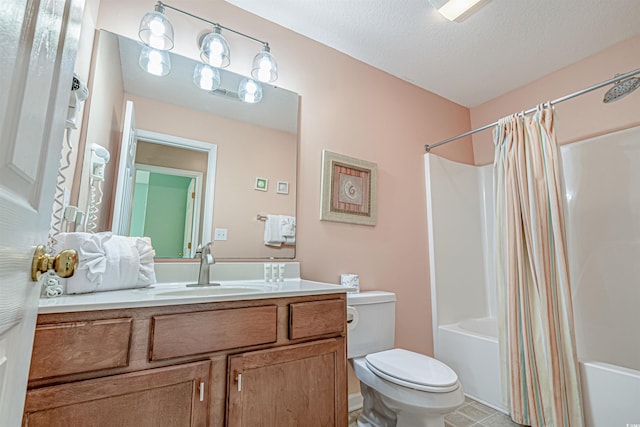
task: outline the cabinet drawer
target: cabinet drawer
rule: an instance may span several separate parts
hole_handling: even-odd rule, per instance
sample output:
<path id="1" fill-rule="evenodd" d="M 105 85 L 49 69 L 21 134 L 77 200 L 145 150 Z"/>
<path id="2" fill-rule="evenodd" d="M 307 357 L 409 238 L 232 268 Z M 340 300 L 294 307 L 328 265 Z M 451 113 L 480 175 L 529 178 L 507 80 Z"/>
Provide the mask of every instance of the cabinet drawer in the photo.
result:
<path id="1" fill-rule="evenodd" d="M 214 352 L 229 349 L 275 342 L 277 337 L 277 305 L 272 305 L 254 307 L 217 310 L 167 315 L 153 316 L 151 337 L 150 360 L 161 360 L 184 356 Z"/>
<path id="2" fill-rule="evenodd" d="M 289 331 L 289 338 L 293 340 L 309 337 L 331 334 L 344 334 L 346 322 L 346 305 L 344 300 L 334 299 L 335 300 L 317 301 L 290 304 Z"/>
<path id="3" fill-rule="evenodd" d="M 127 366 L 132 327 L 132 318 L 118 318 L 114 319 L 41 325 L 36 327 L 29 379 L 34 380 L 79 373 Z"/>

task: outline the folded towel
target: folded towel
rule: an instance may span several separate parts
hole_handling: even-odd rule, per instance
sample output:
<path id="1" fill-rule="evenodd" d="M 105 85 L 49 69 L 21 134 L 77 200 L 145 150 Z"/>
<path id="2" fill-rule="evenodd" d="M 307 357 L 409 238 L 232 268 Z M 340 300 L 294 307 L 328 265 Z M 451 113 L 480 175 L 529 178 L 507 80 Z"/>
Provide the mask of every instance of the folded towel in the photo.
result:
<path id="1" fill-rule="evenodd" d="M 66 293 L 71 294 L 144 287 L 148 286 L 156 282 L 154 267 L 154 260 L 155 252 L 152 247 L 150 239 L 146 237 L 131 237 L 114 235 L 110 232 L 98 233 L 61 233 L 57 236 L 56 251 L 62 248 L 70 248 L 78 251 L 78 266 L 74 275 L 66 280 Z"/>
<path id="2" fill-rule="evenodd" d="M 296 220 L 296 218 L 292 216 L 280 215 L 280 230 L 281 234 L 284 238 L 284 245 L 295 245 Z"/>

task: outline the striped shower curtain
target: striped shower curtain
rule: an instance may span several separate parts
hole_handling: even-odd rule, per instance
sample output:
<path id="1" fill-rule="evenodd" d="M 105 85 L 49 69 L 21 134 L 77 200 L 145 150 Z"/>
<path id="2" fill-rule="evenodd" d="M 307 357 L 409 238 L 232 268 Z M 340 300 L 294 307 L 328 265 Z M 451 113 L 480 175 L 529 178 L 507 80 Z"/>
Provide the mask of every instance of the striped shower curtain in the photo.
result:
<path id="1" fill-rule="evenodd" d="M 494 135 L 495 144 L 494 177 L 495 186 L 499 301 L 500 309 L 500 335 L 503 376 L 508 391 L 510 414 L 515 422 L 526 425 L 552 427 L 584 426 L 580 388 L 579 371 L 576 351 L 562 203 L 563 199 L 559 150 L 555 137 L 553 108 L 541 104 L 533 116 L 515 115 L 500 120 Z"/>

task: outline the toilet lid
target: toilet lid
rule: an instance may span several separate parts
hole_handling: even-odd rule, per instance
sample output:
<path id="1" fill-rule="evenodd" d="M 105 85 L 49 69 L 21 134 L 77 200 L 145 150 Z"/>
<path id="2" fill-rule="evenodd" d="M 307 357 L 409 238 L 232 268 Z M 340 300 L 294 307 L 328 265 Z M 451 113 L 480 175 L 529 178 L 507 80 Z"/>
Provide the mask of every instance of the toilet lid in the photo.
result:
<path id="1" fill-rule="evenodd" d="M 442 362 L 424 355 L 401 349 L 393 349 L 367 355 L 365 359 L 369 368 L 376 374 L 383 378 L 396 384 L 419 390 L 431 392 L 449 392 L 458 388 L 458 378 L 455 372 Z"/>

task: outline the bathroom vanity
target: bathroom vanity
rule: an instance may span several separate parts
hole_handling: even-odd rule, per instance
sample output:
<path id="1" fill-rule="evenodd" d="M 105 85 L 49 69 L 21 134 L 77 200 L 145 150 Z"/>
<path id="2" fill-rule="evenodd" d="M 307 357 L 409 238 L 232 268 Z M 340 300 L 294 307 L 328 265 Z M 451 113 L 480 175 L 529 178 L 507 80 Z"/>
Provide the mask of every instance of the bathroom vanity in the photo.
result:
<path id="1" fill-rule="evenodd" d="M 128 425 L 143 426 L 347 426 L 346 340 L 346 295 L 343 287 L 302 280 L 288 280 L 274 285 L 224 285 L 216 290 L 185 288 L 183 284 L 159 285 L 149 289 L 119 291 L 64 297 L 41 304 L 36 330 L 23 422 L 24 426 Z"/>

